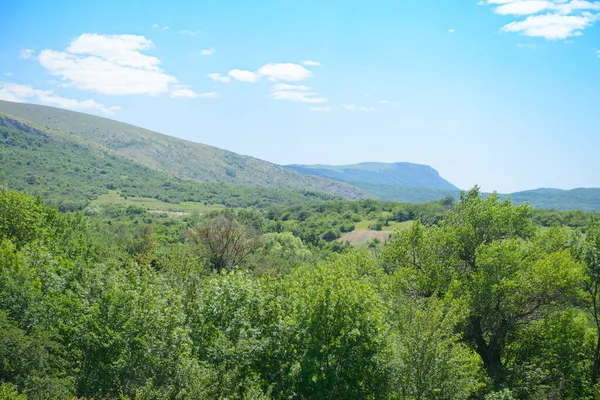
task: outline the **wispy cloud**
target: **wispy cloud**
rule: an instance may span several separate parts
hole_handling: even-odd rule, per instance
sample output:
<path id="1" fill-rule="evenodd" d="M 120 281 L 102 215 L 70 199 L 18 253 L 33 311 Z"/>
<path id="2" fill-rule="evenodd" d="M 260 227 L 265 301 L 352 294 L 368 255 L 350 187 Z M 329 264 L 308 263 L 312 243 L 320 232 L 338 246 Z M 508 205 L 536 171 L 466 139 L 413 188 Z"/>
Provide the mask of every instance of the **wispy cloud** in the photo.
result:
<path id="1" fill-rule="evenodd" d="M 318 97 L 318 94 L 313 92 L 291 91 L 274 91 L 269 95 L 276 100 L 286 100 L 295 102 L 310 103 L 324 103 L 328 102 L 328 99 L 323 97 Z"/>
<path id="2" fill-rule="evenodd" d="M 571 37 L 583 35 L 583 31 L 591 26 L 600 19 L 600 1 L 570 0 L 488 0 L 477 3 L 481 5 L 493 5 L 495 14 L 504 15 L 510 15 L 518 18 L 525 17 L 525 19 L 512 21 L 500 29 L 505 32 L 513 32 L 532 37 L 539 37 L 549 40 L 563 40 Z"/>
<path id="3" fill-rule="evenodd" d="M 154 47 L 154 43 L 143 36 L 133 35 L 115 35 L 83 34 L 72 41 L 66 51 L 59 51 L 48 49 L 41 51 L 38 57 L 38 62 L 53 75 L 62 78 L 62 86 L 73 86 L 79 89 L 110 95 L 131 95 L 135 94 L 150 95 L 156 95 L 168 93 L 177 89 L 180 85 L 177 78 L 164 72 L 161 66 L 161 59 L 141 53 Z"/>
<path id="4" fill-rule="evenodd" d="M 312 72 L 303 67 L 302 65 L 290 63 L 269 63 L 254 71 L 237 69 L 233 69 L 228 72 L 228 76 L 233 79 L 244 82 L 255 83 L 265 78 L 271 81 L 280 81 L 293 82 L 307 79 L 313 76 Z M 212 77 L 210 78 L 214 80 L 219 80 Z"/>
<path id="5" fill-rule="evenodd" d="M 453 33 L 455 33 L 455 30 L 453 29 L 449 29 L 448 32 L 452 34 Z"/>
<path id="6" fill-rule="evenodd" d="M 31 102 L 64 108 L 81 111 L 88 111 L 97 112 L 108 115 L 113 115 L 117 112 L 122 111 L 121 107 L 115 106 L 106 106 L 90 99 L 81 101 L 56 95 L 53 90 L 44 90 L 36 89 L 31 86 L 4 82 L 0 82 L 0 99 L 8 101 L 19 102 Z"/>
<path id="7" fill-rule="evenodd" d="M 291 84 L 293 83 L 311 78 L 314 74 L 302 65 L 291 63 L 268 63 L 254 71 L 250 70 L 234 69 L 230 70 L 226 76 L 219 73 L 211 73 L 207 76 L 214 81 L 228 83 L 234 80 L 249 83 L 255 83 L 265 79 L 274 83 L 270 90 L 269 97 L 278 100 L 285 100 L 294 102 L 309 103 L 315 104 L 329 102 L 327 98 L 320 95 L 316 92 L 312 91 L 310 87 L 303 85 Z"/>
<path id="8" fill-rule="evenodd" d="M 280 84 L 277 84 L 273 85 L 272 90 L 276 91 L 291 90 L 302 91 L 306 91 L 310 90 L 310 87 L 304 85 L 300 85 Z"/>
<path id="9" fill-rule="evenodd" d="M 285 100 L 306 103 L 324 103 L 328 101 L 328 99 L 323 97 L 319 97 L 318 93 L 307 91 L 311 88 L 305 86 L 301 86 L 282 84 L 277 84 L 272 87 L 270 96 L 277 100 Z"/>
<path id="10" fill-rule="evenodd" d="M 5 72 L 2 74 L 8 77 L 12 77 L 14 74 L 11 72 Z"/>
<path id="11" fill-rule="evenodd" d="M 203 33 L 203 31 L 199 31 L 185 30 L 179 30 L 179 33 L 184 35 L 195 36 L 199 35 Z"/>
<path id="12" fill-rule="evenodd" d="M 203 56 L 209 56 L 213 55 L 216 51 L 214 48 L 209 48 L 211 49 L 203 49 L 200 54 Z"/>
<path id="13" fill-rule="evenodd" d="M 231 82 L 231 78 L 228 76 L 223 76 L 219 73 L 210 73 L 209 72 L 208 77 L 214 81 L 218 82 L 229 83 Z"/>
<path id="14" fill-rule="evenodd" d="M 234 70 L 230 70 L 228 74 L 230 78 L 240 81 L 245 82 L 251 83 L 258 82 L 260 79 L 260 75 L 251 71 L 246 70 L 232 69 Z"/>
<path id="15" fill-rule="evenodd" d="M 158 24 L 154 24 L 153 23 L 152 28 L 157 29 L 164 30 L 162 31 L 168 30 L 171 28 L 168 26 L 162 26 Z"/>
<path id="16" fill-rule="evenodd" d="M 301 63 L 306 66 L 321 66 L 321 63 L 316 61 L 308 60 L 304 61 Z"/>
<path id="17" fill-rule="evenodd" d="M 30 59 L 32 56 L 34 52 L 34 50 L 32 49 L 22 49 L 19 53 L 19 58 L 22 59 Z"/>
<path id="18" fill-rule="evenodd" d="M 291 63 L 269 63 L 259 69 L 257 72 L 259 76 L 263 76 L 273 81 L 299 81 L 307 79 L 313 76 L 311 72 L 300 65 Z"/>
<path id="19" fill-rule="evenodd" d="M 170 97 L 175 99 L 180 98 L 196 99 L 197 98 L 217 98 L 221 95 L 217 92 L 198 93 L 194 91 L 188 87 L 182 86 L 177 86 L 172 89 L 170 93 Z"/>
<path id="20" fill-rule="evenodd" d="M 538 47 L 534 44 L 531 44 L 517 43 L 517 47 L 522 48 L 524 48 L 534 50 Z"/>
<path id="21" fill-rule="evenodd" d="M 342 104 L 341 107 L 349 111 L 357 111 L 370 112 L 375 111 L 375 109 L 370 107 L 359 106 L 354 104 Z"/>

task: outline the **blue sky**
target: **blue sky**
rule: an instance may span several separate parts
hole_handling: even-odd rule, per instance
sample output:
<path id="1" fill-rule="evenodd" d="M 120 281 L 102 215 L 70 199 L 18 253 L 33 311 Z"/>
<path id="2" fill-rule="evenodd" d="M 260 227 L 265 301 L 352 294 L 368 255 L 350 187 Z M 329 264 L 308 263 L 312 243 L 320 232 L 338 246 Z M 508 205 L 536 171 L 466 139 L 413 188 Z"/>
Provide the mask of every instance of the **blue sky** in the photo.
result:
<path id="1" fill-rule="evenodd" d="M 577 0 L 382 0 L 160 1 L 52 1 L 1 0 L 0 20 L 0 99 L 46 104 L 109 117 L 164 133 L 282 164 L 347 164 L 365 161 L 406 161 L 432 165 L 447 179 L 463 189 L 478 183 L 486 191 L 508 192 L 541 187 L 600 187 L 600 2 Z"/>

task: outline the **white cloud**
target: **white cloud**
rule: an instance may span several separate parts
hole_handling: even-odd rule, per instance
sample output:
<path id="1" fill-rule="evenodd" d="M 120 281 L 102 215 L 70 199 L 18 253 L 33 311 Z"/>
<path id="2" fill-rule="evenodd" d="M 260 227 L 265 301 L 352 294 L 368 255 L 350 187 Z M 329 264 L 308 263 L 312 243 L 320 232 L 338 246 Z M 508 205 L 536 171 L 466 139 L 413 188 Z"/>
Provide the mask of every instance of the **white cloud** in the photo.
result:
<path id="1" fill-rule="evenodd" d="M 600 2 L 596 1 L 597 2 L 593 2 L 578 0 L 573 0 L 567 3 L 559 4 L 556 7 L 557 11 L 563 14 L 570 14 L 576 11 L 583 10 L 591 10 L 596 11 L 600 10 Z"/>
<path id="2" fill-rule="evenodd" d="M 214 81 L 218 82 L 222 82 L 227 83 L 231 82 L 231 78 L 227 76 L 223 76 L 219 73 L 210 73 L 209 72 L 208 77 Z"/>
<path id="3" fill-rule="evenodd" d="M 280 91 L 291 90 L 302 91 L 306 91 L 310 90 L 310 87 L 302 85 L 279 84 L 278 84 L 274 84 L 272 88 L 272 91 Z"/>
<path id="4" fill-rule="evenodd" d="M 14 74 L 11 72 L 4 72 L 3 74 L 8 77 L 12 77 Z"/>
<path id="5" fill-rule="evenodd" d="M 263 78 L 267 78 L 271 81 L 284 81 L 293 82 L 307 79 L 313 76 L 311 71 L 308 70 L 301 65 L 290 63 L 270 63 L 261 67 L 255 72 L 247 70 L 234 69 L 229 71 L 228 75 L 229 77 L 239 81 L 254 83 L 259 81 Z M 219 80 L 220 74 L 214 73 L 209 76 L 214 80 Z"/>
<path id="6" fill-rule="evenodd" d="M 142 54 L 140 51 L 153 48 L 154 46 L 152 41 L 142 36 L 132 35 L 110 35 L 88 34 L 83 34 L 72 41 L 66 51 L 72 54 L 83 55 L 94 55 L 118 65 L 151 70 L 157 70 L 161 62 L 158 58 Z"/>
<path id="7" fill-rule="evenodd" d="M 220 94 L 216 92 L 198 93 L 194 92 L 193 90 L 188 87 L 182 86 L 176 86 L 171 90 L 170 95 L 171 98 L 187 98 L 191 99 L 200 98 L 216 98 L 220 97 Z"/>
<path id="8" fill-rule="evenodd" d="M 310 109 L 311 111 L 322 112 L 328 112 L 332 110 L 332 107 L 324 106 L 326 107 L 311 107 Z"/>
<path id="9" fill-rule="evenodd" d="M 270 96 L 277 100 L 286 100 L 295 102 L 310 103 L 315 104 L 328 102 L 328 98 L 318 97 L 318 93 L 311 92 L 291 90 L 284 90 L 280 91 L 272 91 Z"/>
<path id="10" fill-rule="evenodd" d="M 379 103 L 383 104 L 387 104 L 392 103 L 388 100 L 380 100 Z"/>
<path id="11" fill-rule="evenodd" d="M 160 29 L 164 31 L 164 30 L 168 30 L 171 28 L 168 26 L 164 26 Z"/>
<path id="12" fill-rule="evenodd" d="M 552 9 L 555 5 L 554 3 L 549 1 L 535 0 L 525 0 L 521 1 L 514 1 L 501 5 L 495 9 L 495 13 L 502 15 L 528 15 L 537 13 L 545 10 Z"/>
<path id="13" fill-rule="evenodd" d="M 326 103 L 328 99 L 320 96 L 314 92 L 309 92 L 310 87 L 303 85 L 295 85 L 282 82 L 294 82 L 306 79 L 313 76 L 311 72 L 299 64 L 287 63 L 270 63 L 261 67 L 255 72 L 247 70 L 234 69 L 229 71 L 227 76 L 223 76 L 218 73 L 212 73 L 208 74 L 209 78 L 215 81 L 228 83 L 233 79 L 239 81 L 253 83 L 257 82 L 264 78 L 274 82 L 280 82 L 273 85 L 269 96 L 277 100 L 284 100 L 307 103 Z"/>
<path id="14" fill-rule="evenodd" d="M 502 15 L 510 15 L 518 17 L 527 16 L 525 20 L 516 20 L 502 27 L 502 31 L 520 33 L 526 36 L 543 38 L 547 40 L 562 40 L 574 36 L 581 36 L 586 28 L 590 27 L 600 19 L 600 1 L 572 0 L 488 0 L 477 3 L 495 6 L 494 13 Z"/>
<path id="15" fill-rule="evenodd" d="M 154 24 L 153 23 L 152 28 L 156 28 L 154 29 L 159 28 L 159 25 L 158 24 Z"/>
<path id="16" fill-rule="evenodd" d="M 521 48 L 525 48 L 529 49 L 534 50 L 537 48 L 536 45 L 532 44 L 517 43 L 517 47 Z"/>
<path id="17" fill-rule="evenodd" d="M 316 61 L 308 60 L 306 60 L 302 62 L 303 65 L 308 66 L 321 66 L 321 63 Z"/>
<path id="18" fill-rule="evenodd" d="M 231 78 L 227 76 L 223 76 L 217 72 L 213 72 L 209 74 L 208 73 L 208 77 L 214 81 L 217 82 L 222 82 L 227 83 L 231 82 Z"/>
<path id="19" fill-rule="evenodd" d="M 600 50 L 597 50 L 596 53 L 598 58 L 600 58 Z"/>
<path id="20" fill-rule="evenodd" d="M 196 36 L 203 33 L 202 31 L 183 30 L 179 30 L 179 33 L 182 34 L 192 36 Z"/>
<path id="21" fill-rule="evenodd" d="M 552 14 L 529 16 L 524 21 L 512 22 L 503 27 L 502 30 L 506 32 L 518 32 L 531 37 L 542 37 L 548 40 L 559 40 L 574 36 L 578 36 L 582 35 L 582 30 L 593 24 L 596 18 L 590 15 L 572 16 Z"/>
<path id="22" fill-rule="evenodd" d="M 260 80 L 260 76 L 254 72 L 245 70 L 234 69 L 230 71 L 229 71 L 228 75 L 232 78 L 239 81 L 252 83 L 257 82 Z"/>
<path id="23" fill-rule="evenodd" d="M 341 107 L 347 110 L 352 111 L 358 111 L 371 112 L 376 110 L 373 108 L 368 107 L 358 106 L 354 104 L 342 104 Z"/>
<path id="24" fill-rule="evenodd" d="M 64 52 L 47 49 L 40 52 L 38 60 L 52 75 L 61 77 L 63 86 L 73 86 L 83 90 L 87 90 L 109 95 L 131 95 L 135 94 L 154 95 L 169 93 L 173 90 L 177 90 L 178 81 L 175 77 L 165 73 L 160 67 L 161 61 L 157 58 L 141 53 L 154 47 L 153 42 L 143 36 L 131 35 L 113 35 L 83 34 L 72 41 L 69 47 Z"/>
<path id="25" fill-rule="evenodd" d="M 455 33 L 455 30 L 453 29 L 449 29 L 449 31 L 447 32 L 451 33 Z"/>
<path id="26" fill-rule="evenodd" d="M 269 63 L 259 69 L 256 73 L 260 76 L 264 76 L 273 81 L 300 81 L 312 77 L 312 72 L 311 72 L 299 64 L 287 63 Z"/>
<path id="27" fill-rule="evenodd" d="M 204 92 L 206 93 L 202 93 L 198 94 L 198 97 L 201 98 L 217 98 L 221 97 L 221 94 L 217 92 Z"/>
<path id="28" fill-rule="evenodd" d="M 19 58 L 22 59 L 29 59 L 32 57 L 34 50 L 32 49 L 22 49 L 19 54 Z"/>
<path id="29" fill-rule="evenodd" d="M 212 55 L 217 51 L 213 48 L 209 48 L 211 49 L 204 49 L 201 51 L 201 55 L 204 56 L 210 56 Z"/>
<path id="30" fill-rule="evenodd" d="M 0 83 L 0 99 L 15 102 L 31 102 L 82 111 L 88 111 L 99 112 L 108 115 L 113 115 L 117 112 L 122 110 L 121 107 L 115 106 L 108 107 L 91 99 L 83 101 L 62 97 L 57 95 L 51 90 L 44 90 L 36 89 L 28 85 L 23 85 L 12 83 Z"/>

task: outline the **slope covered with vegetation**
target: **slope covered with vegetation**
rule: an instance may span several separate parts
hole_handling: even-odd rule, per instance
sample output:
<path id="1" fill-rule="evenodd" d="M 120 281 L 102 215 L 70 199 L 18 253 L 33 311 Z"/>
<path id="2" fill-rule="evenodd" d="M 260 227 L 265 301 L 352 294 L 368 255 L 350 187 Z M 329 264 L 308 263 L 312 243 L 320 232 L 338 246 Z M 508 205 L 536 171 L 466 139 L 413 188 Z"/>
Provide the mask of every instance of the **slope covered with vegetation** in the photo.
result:
<path id="1" fill-rule="evenodd" d="M 515 202 L 519 203 L 526 202 L 537 208 L 563 210 L 578 210 L 585 211 L 600 212 L 600 188 L 580 188 L 571 190 L 549 189 L 538 189 L 513 193 L 509 195 Z"/>
<path id="2" fill-rule="evenodd" d="M 65 212 L 82 209 L 91 201 L 104 194 L 119 192 L 115 200 L 136 197 L 152 198 L 173 205 L 177 211 L 176 203 L 190 202 L 208 205 L 217 204 L 232 207 L 268 207 L 307 203 L 335 199 L 332 195 L 311 191 L 294 191 L 286 189 L 252 187 L 228 184 L 208 183 L 180 179 L 159 170 L 152 169 L 103 146 L 57 130 L 43 128 L 30 122 L 0 114 L 0 181 L 11 188 L 23 190 L 42 197 Z"/>
<path id="3" fill-rule="evenodd" d="M 214 183 L 224 183 L 258 187 L 270 187 L 297 190 L 306 190 L 322 192 L 345 198 L 357 198 L 366 197 L 365 193 L 352 186 L 325 178 L 303 175 L 271 163 L 202 144 L 183 140 L 112 120 L 81 113 L 44 106 L 0 101 L 0 112 L 33 122 L 43 127 L 59 131 L 85 142 L 97 144 L 139 164 L 175 177 Z"/>

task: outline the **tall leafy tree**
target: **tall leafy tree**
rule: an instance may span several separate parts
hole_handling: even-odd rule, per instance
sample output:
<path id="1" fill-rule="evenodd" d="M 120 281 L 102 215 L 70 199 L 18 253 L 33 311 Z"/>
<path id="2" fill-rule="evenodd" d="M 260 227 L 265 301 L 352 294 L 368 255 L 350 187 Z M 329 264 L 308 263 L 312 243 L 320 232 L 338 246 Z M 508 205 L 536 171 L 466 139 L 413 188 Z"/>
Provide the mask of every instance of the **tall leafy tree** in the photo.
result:
<path id="1" fill-rule="evenodd" d="M 584 263 L 585 278 L 584 282 L 585 304 L 592 317 L 596 331 L 596 342 L 594 352 L 594 358 L 591 376 L 592 384 L 596 384 L 600 377 L 600 222 L 594 221 L 588 225 L 585 237 L 585 240 L 580 249 L 579 256 Z"/>
<path id="2" fill-rule="evenodd" d="M 517 329 L 534 321 L 567 301 L 575 293 L 581 269 L 567 249 L 540 249 L 533 240 L 536 232 L 530 218 L 530 207 L 523 205 L 516 206 L 509 200 L 501 200 L 495 193 L 484 198 L 477 187 L 467 192 L 463 192 L 455 210 L 448 213 L 438 227 L 427 229 L 417 226 L 410 232 L 402 235 L 387 248 L 383 257 L 384 264 L 406 277 L 406 289 L 426 297 L 431 296 L 453 296 L 464 300 L 468 310 L 467 317 L 462 329 L 463 338 L 473 344 L 483 363 L 486 370 L 498 387 L 504 382 L 504 351 L 511 336 Z"/>

